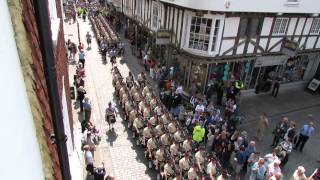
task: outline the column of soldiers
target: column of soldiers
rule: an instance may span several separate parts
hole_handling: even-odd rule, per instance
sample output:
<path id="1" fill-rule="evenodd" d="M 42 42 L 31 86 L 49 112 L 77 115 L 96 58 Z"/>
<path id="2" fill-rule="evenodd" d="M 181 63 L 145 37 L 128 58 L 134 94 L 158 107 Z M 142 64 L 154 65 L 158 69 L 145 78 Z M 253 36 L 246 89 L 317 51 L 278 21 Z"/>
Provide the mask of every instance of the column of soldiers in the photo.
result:
<path id="1" fill-rule="evenodd" d="M 128 122 L 128 126 L 132 131 L 137 145 L 141 145 L 146 148 L 145 155 L 149 160 L 149 168 L 154 168 L 160 173 L 157 175 L 167 180 L 176 179 L 217 179 L 218 171 L 220 168 L 215 156 L 207 154 L 204 147 L 195 148 L 191 136 L 186 130 L 180 122 L 169 113 L 165 107 L 157 97 L 152 89 L 146 82 L 145 74 L 141 72 L 138 76 L 136 81 L 131 73 L 124 79 L 116 66 L 113 71 L 113 84 L 115 88 L 115 94 L 123 111 L 124 119 Z M 225 177 L 225 172 L 219 177 Z"/>

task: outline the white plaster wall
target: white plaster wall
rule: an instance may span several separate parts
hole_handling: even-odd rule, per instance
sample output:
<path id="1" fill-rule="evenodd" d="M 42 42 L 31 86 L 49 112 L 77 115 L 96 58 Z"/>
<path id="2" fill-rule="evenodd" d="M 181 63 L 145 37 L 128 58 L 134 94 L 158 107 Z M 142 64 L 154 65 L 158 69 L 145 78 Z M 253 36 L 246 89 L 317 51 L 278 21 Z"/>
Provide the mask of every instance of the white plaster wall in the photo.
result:
<path id="1" fill-rule="evenodd" d="M 266 38 L 261 38 L 259 44 L 265 51 L 266 47 L 268 39 Z"/>
<path id="2" fill-rule="evenodd" d="M 11 20 L 8 9 L 7 1 L 0 1 L 0 10 L 1 14 L 0 19 L 1 24 L 0 33 L 0 52 L 2 59 L 0 69 L 0 83 L 4 86 L 1 86 L 0 91 L 2 95 L 2 102 L 0 106 L 0 113 L 1 115 L 0 122 L 3 127 L 0 132 L 0 137 L 2 137 L 2 146 L 0 149 L 2 163 L 0 165 L 0 179 L 5 180 L 27 179 L 28 180 L 43 180 L 44 178 L 42 163 L 33 120 L 22 73 L 20 61 L 17 52 Z"/>
<path id="3" fill-rule="evenodd" d="M 264 19 L 263 26 L 261 31 L 261 35 L 264 36 L 265 36 L 269 35 L 272 24 L 273 18 L 271 17 L 267 17 L 265 18 Z"/>
<path id="4" fill-rule="evenodd" d="M 177 37 L 177 33 L 178 35 L 177 30 L 178 16 L 179 11 L 178 10 L 176 7 L 175 9 L 174 13 L 175 11 L 174 16 L 174 20 L 173 24 L 174 22 L 173 31 L 175 35 L 173 37 L 173 43 L 174 41 L 174 44 Z"/>
<path id="5" fill-rule="evenodd" d="M 165 19 L 165 9 L 163 4 L 161 3 L 160 2 L 161 9 L 160 7 L 161 13 L 161 28 L 163 28 L 165 24 L 164 25 Z"/>
<path id="6" fill-rule="evenodd" d="M 237 12 L 272 12 L 295 13 L 319 13 L 320 1 L 316 0 L 300 0 L 297 6 L 287 6 L 287 0 L 160 0 L 160 1 L 169 3 L 193 9 L 206 10 L 216 11 Z M 226 5 L 229 3 L 229 6 Z"/>
<path id="7" fill-rule="evenodd" d="M 268 49 L 269 47 L 269 49 L 277 43 L 283 39 L 281 38 L 271 38 L 270 41 Z M 280 51 L 281 43 L 275 47 L 270 51 L 272 52 L 276 52 Z"/>
<path id="8" fill-rule="evenodd" d="M 306 37 L 302 37 L 300 42 L 299 47 L 303 46 L 305 41 Z"/>
<path id="9" fill-rule="evenodd" d="M 298 42 L 299 38 L 300 37 L 296 37 L 295 36 L 294 41 Z"/>
<path id="10" fill-rule="evenodd" d="M 313 23 L 313 18 L 308 18 L 303 32 L 303 35 L 308 35 L 309 32 L 311 27 L 312 21 Z"/>
<path id="11" fill-rule="evenodd" d="M 307 41 L 306 48 L 307 49 L 313 49 L 313 47 L 316 41 L 316 37 L 309 37 Z"/>
<path id="12" fill-rule="evenodd" d="M 221 56 L 224 52 L 233 47 L 235 41 L 233 40 L 223 40 L 222 43 L 220 53 Z M 232 51 L 231 52 L 232 54 Z"/>
<path id="13" fill-rule="evenodd" d="M 180 37 L 181 31 L 181 27 L 182 29 L 181 24 L 181 23 L 183 19 L 182 14 L 183 16 L 183 11 L 181 10 L 179 10 L 179 18 L 177 26 L 178 26 L 177 39 L 179 43 L 180 41 L 180 39 L 181 35 Z"/>
<path id="14" fill-rule="evenodd" d="M 294 30 L 297 20 L 297 18 L 291 18 L 290 24 L 289 24 L 287 32 L 287 35 L 293 35 Z"/>
<path id="15" fill-rule="evenodd" d="M 254 49 L 255 46 L 251 43 L 250 44 L 249 42 L 247 51 L 248 55 L 249 53 L 253 53 Z"/>
<path id="16" fill-rule="evenodd" d="M 320 48 L 320 40 L 318 40 L 316 47 L 316 48 Z"/>
<path id="17" fill-rule="evenodd" d="M 298 24 L 295 34 L 296 35 L 301 35 L 304 23 L 306 20 L 306 18 L 300 18 Z"/>
<path id="18" fill-rule="evenodd" d="M 240 17 L 233 17 L 229 18 L 226 18 L 225 20 L 225 24 L 223 37 L 233 37 L 237 36 L 238 29 L 240 20 Z"/>
<path id="19" fill-rule="evenodd" d="M 237 51 L 236 54 L 243 54 L 245 43 L 241 44 L 241 45 L 237 47 Z M 240 40 L 240 42 L 241 42 L 241 41 Z"/>

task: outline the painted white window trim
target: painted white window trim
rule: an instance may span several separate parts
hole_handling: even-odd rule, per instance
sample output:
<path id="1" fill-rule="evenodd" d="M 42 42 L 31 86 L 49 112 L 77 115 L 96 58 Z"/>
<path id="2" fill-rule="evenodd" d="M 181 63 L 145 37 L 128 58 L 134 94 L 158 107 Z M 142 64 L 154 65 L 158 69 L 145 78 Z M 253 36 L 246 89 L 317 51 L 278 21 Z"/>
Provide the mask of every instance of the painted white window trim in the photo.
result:
<path id="1" fill-rule="evenodd" d="M 56 1 L 54 0 L 48 0 L 49 12 L 50 22 L 51 26 L 52 40 L 54 45 L 58 44 L 57 43 L 58 35 L 60 27 L 60 18 L 58 18 L 57 14 L 57 10 Z"/>
<path id="2" fill-rule="evenodd" d="M 280 17 L 282 18 L 276 18 L 275 20 L 275 24 L 272 30 L 272 35 L 277 35 L 277 36 L 281 35 L 285 35 L 286 31 L 287 27 L 288 29 L 289 22 L 289 18 L 284 18 Z M 283 32 L 279 32 L 281 28 L 282 29 L 283 28 L 283 24 L 284 20 L 286 20 L 286 24 L 285 25 L 284 30 Z M 277 21 L 280 21 L 279 28 L 276 30 L 279 30 L 275 32 L 276 25 Z"/>
<path id="3" fill-rule="evenodd" d="M 223 24 L 225 17 L 224 15 L 217 15 L 207 14 L 203 15 L 203 19 L 204 18 L 212 19 L 212 24 L 210 32 L 209 42 L 208 49 L 209 50 L 205 51 L 189 48 L 190 30 L 192 18 L 196 14 L 193 12 L 190 12 L 186 13 L 186 26 L 184 29 L 185 38 L 183 42 L 184 42 L 182 48 L 183 49 L 186 51 L 190 53 L 197 54 L 203 56 L 208 56 L 208 57 L 217 55 L 219 53 L 219 49 L 221 42 L 222 34 Z M 218 18 L 220 21 L 219 31 L 217 39 L 215 51 L 211 51 L 212 44 L 213 38 L 212 40 L 214 31 L 215 23 Z"/>
<path id="4" fill-rule="evenodd" d="M 151 29 L 153 30 L 157 30 L 159 27 L 159 22 L 161 18 L 160 13 L 160 3 L 153 1 L 152 0 L 151 10 L 152 8 L 151 21 Z M 154 6 L 158 6 L 156 8 L 158 9 L 157 14 L 156 22 L 156 26 L 154 26 L 154 16 L 155 18 L 154 13 Z"/>

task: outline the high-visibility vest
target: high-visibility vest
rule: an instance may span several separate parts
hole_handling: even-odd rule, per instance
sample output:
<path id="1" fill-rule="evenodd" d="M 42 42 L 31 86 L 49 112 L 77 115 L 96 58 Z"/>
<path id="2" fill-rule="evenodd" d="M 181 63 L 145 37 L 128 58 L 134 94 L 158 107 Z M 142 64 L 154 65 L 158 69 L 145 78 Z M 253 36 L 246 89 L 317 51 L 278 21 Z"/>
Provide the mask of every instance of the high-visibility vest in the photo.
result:
<path id="1" fill-rule="evenodd" d="M 239 80 L 238 79 L 235 83 L 235 87 L 238 89 L 242 89 L 244 86 L 243 82 Z"/>
<path id="2" fill-rule="evenodd" d="M 204 128 L 199 125 L 198 125 L 194 127 L 193 134 L 193 140 L 199 143 L 200 142 L 201 142 L 205 134 L 205 128 Z"/>

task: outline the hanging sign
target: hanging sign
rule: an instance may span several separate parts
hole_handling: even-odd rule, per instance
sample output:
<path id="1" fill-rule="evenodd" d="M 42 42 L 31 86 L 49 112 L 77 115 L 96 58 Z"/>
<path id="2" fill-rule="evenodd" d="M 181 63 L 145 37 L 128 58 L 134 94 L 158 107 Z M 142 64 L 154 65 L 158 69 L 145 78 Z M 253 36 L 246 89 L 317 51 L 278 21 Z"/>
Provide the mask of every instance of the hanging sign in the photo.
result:
<path id="1" fill-rule="evenodd" d="M 283 38 L 283 42 L 281 50 L 282 53 L 291 57 L 297 56 L 296 55 L 297 51 L 299 47 L 299 44 L 297 42 L 289 40 L 285 38 L 284 40 Z"/>
<path id="2" fill-rule="evenodd" d="M 170 43 L 171 31 L 169 30 L 163 30 L 159 29 L 161 30 L 157 30 L 156 40 L 156 44 L 159 45 L 166 45 Z"/>

